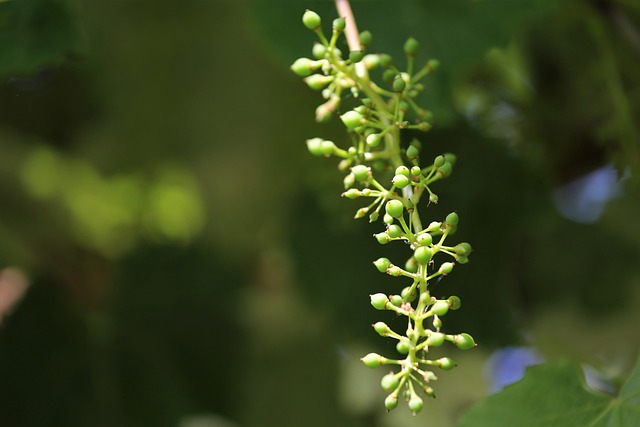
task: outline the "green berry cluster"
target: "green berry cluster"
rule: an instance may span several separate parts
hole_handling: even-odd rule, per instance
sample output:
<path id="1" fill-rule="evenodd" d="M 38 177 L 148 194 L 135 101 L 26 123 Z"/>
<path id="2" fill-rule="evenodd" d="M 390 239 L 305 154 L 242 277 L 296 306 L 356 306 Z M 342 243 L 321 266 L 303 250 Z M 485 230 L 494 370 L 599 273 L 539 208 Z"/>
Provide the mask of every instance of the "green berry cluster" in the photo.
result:
<path id="1" fill-rule="evenodd" d="M 477 345 L 469 334 L 448 334 L 444 332 L 442 319 L 449 311 L 461 308 L 460 298 L 453 296 L 441 300 L 431 295 L 429 285 L 436 279 L 451 273 L 457 265 L 467 263 L 472 249 L 468 243 L 449 244 L 448 239 L 457 230 L 458 214 L 452 211 L 443 221 L 433 221 L 424 227 L 419 212 L 421 198 L 428 195 L 427 205 L 438 202 L 438 197 L 431 189 L 432 184 L 449 176 L 456 161 L 455 155 L 449 153 L 436 156 L 430 164 L 420 165 L 421 142 L 414 140 L 405 149 L 400 146 L 400 132 L 405 129 L 428 131 L 431 127 L 431 113 L 416 104 L 415 98 L 425 87 L 420 81 L 439 64 L 433 60 L 414 72 L 414 59 L 420 46 L 412 37 L 405 42 L 406 71 L 399 70 L 390 55 L 365 53 L 373 37 L 368 31 L 359 34 L 359 44 L 345 56 L 336 45 L 346 26 L 345 18 L 337 18 L 333 22 L 331 38 L 327 38 L 322 30 L 320 15 L 308 10 L 303 15 L 303 24 L 318 35 L 319 41 L 312 49 L 314 59 L 300 58 L 290 67 L 314 90 L 321 90 L 325 101 L 316 110 L 316 121 L 325 121 L 342 109 L 349 108 L 339 116 L 350 137 L 347 149 L 340 148 L 334 142 L 319 138 L 307 139 L 308 150 L 315 156 L 340 158 L 339 170 L 345 172 L 343 196 L 350 199 L 368 199 L 372 201 L 356 211 L 355 218 L 368 217 L 371 223 L 381 218 L 386 226 L 384 231 L 374 235 L 380 245 L 401 240 L 411 252 L 403 266 L 395 265 L 387 258 L 380 258 L 373 263 L 379 271 L 391 276 L 410 279 L 399 294 L 376 293 L 370 296 L 372 306 L 378 310 L 388 310 L 407 318 L 407 331 L 395 332 L 384 322 L 377 322 L 372 326 L 379 335 L 396 340 L 397 358 L 387 358 L 373 352 L 361 359 L 367 367 L 391 366 L 393 370 L 382 378 L 381 387 L 389 393 L 385 401 L 388 411 L 396 408 L 401 395 L 407 399 L 409 408 L 415 414 L 423 408 L 422 394 L 435 397 L 431 383 L 437 379 L 432 369 L 450 370 L 457 365 L 449 356 L 429 360 L 430 349 L 451 343 L 461 350 L 469 350 Z M 370 74 L 375 68 L 380 71 L 382 83 L 378 84 L 371 80 Z M 345 108 L 347 102 L 356 103 Z"/>

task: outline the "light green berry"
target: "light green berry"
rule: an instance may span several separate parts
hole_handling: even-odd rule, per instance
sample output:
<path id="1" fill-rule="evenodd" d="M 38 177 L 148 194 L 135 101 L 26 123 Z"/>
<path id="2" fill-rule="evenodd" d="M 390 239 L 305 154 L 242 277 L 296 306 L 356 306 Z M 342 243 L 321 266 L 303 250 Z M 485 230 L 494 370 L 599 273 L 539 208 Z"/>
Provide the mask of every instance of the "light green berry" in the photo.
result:
<path id="1" fill-rule="evenodd" d="M 354 110 L 350 110 L 340 116 L 341 120 L 348 129 L 354 129 L 362 124 L 363 116 Z"/>
<path id="2" fill-rule="evenodd" d="M 410 181 L 408 177 L 404 175 L 399 174 L 394 176 L 392 180 L 392 184 L 396 186 L 398 188 L 402 189 L 409 185 Z"/>
<path id="3" fill-rule="evenodd" d="M 381 384 L 382 388 L 386 391 L 392 391 L 394 390 L 398 387 L 399 381 L 397 377 L 394 373 L 390 373 L 382 377 Z"/>
<path id="4" fill-rule="evenodd" d="M 438 367 L 444 370 L 450 370 L 456 367 L 457 366 L 455 362 L 450 358 L 446 357 L 444 357 L 437 360 L 436 361 Z"/>
<path id="5" fill-rule="evenodd" d="M 449 306 L 448 302 L 443 300 L 440 300 L 435 302 L 431 308 L 432 312 L 439 316 L 444 316 L 448 311 L 450 307 Z"/>
<path id="6" fill-rule="evenodd" d="M 417 262 L 424 265 L 426 264 L 431 260 L 432 256 L 432 251 L 429 247 L 423 246 L 419 246 L 414 252 L 414 257 Z"/>
<path id="7" fill-rule="evenodd" d="M 385 294 L 381 293 L 371 294 L 370 297 L 371 305 L 378 310 L 384 310 L 389 302 L 389 299 Z"/>
<path id="8" fill-rule="evenodd" d="M 385 206 L 385 211 L 391 216 L 395 218 L 397 218 L 401 217 L 403 213 L 404 207 L 403 203 L 399 200 L 393 199 L 394 200 L 389 200 Z"/>
<path id="9" fill-rule="evenodd" d="M 414 415 L 420 412 L 423 408 L 424 404 L 422 398 L 421 398 L 416 394 L 414 394 L 409 400 L 408 405 Z"/>
<path id="10" fill-rule="evenodd" d="M 302 20 L 304 25 L 311 30 L 316 30 L 320 27 L 321 23 L 321 19 L 319 15 L 316 13 L 310 10 L 306 10 L 303 16 Z"/>
<path id="11" fill-rule="evenodd" d="M 472 348 L 476 346 L 474 339 L 468 334 L 464 333 L 463 334 L 455 335 L 453 341 L 454 344 L 461 350 L 467 350 Z"/>
<path id="12" fill-rule="evenodd" d="M 362 182 L 366 181 L 370 176 L 371 172 L 371 168 L 364 165 L 357 165 L 351 168 L 351 172 L 354 176 L 357 181 Z"/>
<path id="13" fill-rule="evenodd" d="M 376 353 L 369 353 L 361 359 L 364 364 L 368 367 L 373 368 L 379 367 L 387 363 L 388 359 Z"/>
<path id="14" fill-rule="evenodd" d="M 427 338 L 426 342 L 428 346 L 433 347 L 438 347 L 442 345 L 444 343 L 445 339 L 445 335 L 439 332 L 434 332 Z"/>

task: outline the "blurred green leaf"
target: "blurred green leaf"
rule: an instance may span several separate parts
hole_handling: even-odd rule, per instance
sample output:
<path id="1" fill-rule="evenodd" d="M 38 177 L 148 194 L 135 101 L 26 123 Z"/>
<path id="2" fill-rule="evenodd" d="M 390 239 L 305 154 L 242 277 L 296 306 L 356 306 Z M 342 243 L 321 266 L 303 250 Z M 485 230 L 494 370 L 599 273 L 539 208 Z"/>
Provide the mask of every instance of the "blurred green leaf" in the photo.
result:
<path id="1" fill-rule="evenodd" d="M 640 426 L 640 363 L 635 369 L 617 397 L 592 390 L 586 385 L 580 365 L 574 362 L 555 362 L 530 368 L 520 382 L 507 387 L 501 392 L 491 396 L 478 406 L 465 413 L 461 420 L 460 427 L 509 426 L 528 427 L 551 426 L 574 427 L 616 427 L 620 426 L 629 427 Z"/>
<path id="2" fill-rule="evenodd" d="M 19 73 L 30 73 L 45 65 L 60 63 L 68 55 L 76 50 L 78 41 L 78 34 L 69 4 L 66 0 L 33 0 L 25 1 L 11 0 L 0 3 L 0 50 L 2 54 L 0 58 L 0 74 Z"/>

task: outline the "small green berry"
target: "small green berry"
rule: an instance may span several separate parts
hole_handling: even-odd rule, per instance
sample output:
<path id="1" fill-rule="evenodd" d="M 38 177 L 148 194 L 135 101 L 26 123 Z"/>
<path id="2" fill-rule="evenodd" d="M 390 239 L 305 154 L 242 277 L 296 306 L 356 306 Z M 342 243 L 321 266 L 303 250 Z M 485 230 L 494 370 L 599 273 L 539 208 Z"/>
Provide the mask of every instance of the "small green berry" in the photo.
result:
<path id="1" fill-rule="evenodd" d="M 386 244 L 390 242 L 391 240 L 389 235 L 385 232 L 381 233 L 379 233 L 374 235 L 379 244 Z"/>
<path id="2" fill-rule="evenodd" d="M 408 168 L 405 166 L 403 165 L 396 168 L 395 173 L 397 175 L 402 175 L 406 177 L 408 177 L 410 176 L 410 172 Z"/>
<path id="3" fill-rule="evenodd" d="M 397 74 L 395 70 L 391 69 L 387 69 L 382 73 L 382 77 L 383 81 L 388 82 L 392 82 L 396 76 Z"/>
<path id="4" fill-rule="evenodd" d="M 394 409 L 398 406 L 398 398 L 397 393 L 392 393 L 386 397 L 384 403 L 387 410 L 390 411 Z"/>
<path id="5" fill-rule="evenodd" d="M 463 255 L 467 256 L 468 255 L 472 252 L 472 248 L 470 244 L 465 242 L 459 244 L 454 247 L 454 251 L 459 255 Z"/>
<path id="6" fill-rule="evenodd" d="M 402 275 L 403 273 L 402 269 L 400 267 L 393 265 L 387 270 L 387 274 L 388 274 L 391 276 L 398 277 Z"/>
<path id="7" fill-rule="evenodd" d="M 433 327 L 437 330 L 440 330 L 442 327 L 442 320 L 436 315 L 433 320 L 432 323 L 433 323 Z"/>
<path id="8" fill-rule="evenodd" d="M 364 57 L 364 52 L 360 51 L 351 51 L 349 54 L 349 59 L 351 63 L 359 63 Z"/>
<path id="9" fill-rule="evenodd" d="M 399 341 L 396 346 L 396 349 L 399 353 L 404 355 L 408 353 L 411 346 L 408 340 L 409 339 L 404 338 Z"/>
<path id="10" fill-rule="evenodd" d="M 445 335 L 439 332 L 434 332 L 427 338 L 426 342 L 428 346 L 433 347 L 438 347 L 442 345 L 444 343 L 445 339 Z"/>
<path id="11" fill-rule="evenodd" d="M 409 56 L 415 56 L 419 48 L 419 44 L 415 38 L 411 37 L 405 42 L 404 47 L 404 52 Z"/>
<path id="12" fill-rule="evenodd" d="M 440 155 L 434 159 L 434 165 L 437 169 L 438 168 L 445 164 L 445 160 L 444 156 Z"/>
<path id="13" fill-rule="evenodd" d="M 397 307 L 399 307 L 402 305 L 403 301 L 402 297 L 399 295 L 391 295 L 390 300 L 391 304 L 392 304 Z"/>
<path id="14" fill-rule="evenodd" d="M 336 144 L 331 141 L 325 140 L 321 142 L 320 146 L 320 150 L 325 157 L 328 157 L 334 153 L 336 149 Z"/>
<path id="15" fill-rule="evenodd" d="M 387 54 L 379 54 L 380 60 L 380 64 L 384 67 L 386 67 L 392 65 L 393 61 L 391 56 Z"/>
<path id="16" fill-rule="evenodd" d="M 401 295 L 401 297 L 406 301 L 414 301 L 417 296 L 417 292 L 415 287 L 406 287 L 402 290 Z"/>
<path id="17" fill-rule="evenodd" d="M 423 265 L 428 264 L 432 257 L 432 251 L 429 247 L 423 246 L 419 246 L 414 252 L 414 256 L 413 256 L 418 263 Z"/>
<path id="18" fill-rule="evenodd" d="M 376 353 L 369 353 L 361 359 L 364 364 L 368 367 L 370 368 L 374 368 L 379 367 L 387 363 L 388 359 Z"/>
<path id="19" fill-rule="evenodd" d="M 384 310 L 389 302 L 389 299 L 385 294 L 381 293 L 375 293 L 377 294 L 370 295 L 370 297 L 371 305 L 378 310 Z"/>
<path id="20" fill-rule="evenodd" d="M 379 213 L 376 211 L 375 211 L 371 213 L 369 217 L 369 222 L 372 223 L 378 220 L 379 216 Z"/>
<path id="21" fill-rule="evenodd" d="M 324 140 L 320 138 L 311 138 L 313 139 L 309 139 L 306 141 L 307 147 L 308 149 L 311 154 L 318 157 L 323 156 L 323 153 L 321 149 L 321 144 Z"/>
<path id="22" fill-rule="evenodd" d="M 343 32 L 345 28 L 346 24 L 346 20 L 343 18 L 337 18 L 333 20 L 333 30 L 339 33 Z"/>
<path id="23" fill-rule="evenodd" d="M 388 235 L 392 238 L 397 238 L 403 235 L 404 233 L 402 229 L 399 225 L 393 224 L 388 226 L 387 231 Z"/>
<path id="24" fill-rule="evenodd" d="M 434 59 L 428 61 L 428 66 L 432 69 L 436 69 L 439 67 L 440 63 L 438 60 Z"/>
<path id="25" fill-rule="evenodd" d="M 364 182 L 370 177 L 371 173 L 371 168 L 364 165 L 357 165 L 351 168 L 351 172 L 354 176 L 356 180 L 360 182 Z"/>
<path id="26" fill-rule="evenodd" d="M 400 200 L 392 199 L 394 200 L 389 200 L 385 206 L 385 211 L 391 216 L 395 218 L 398 218 L 402 216 L 404 210 L 404 206 L 402 202 Z"/>
<path id="27" fill-rule="evenodd" d="M 453 343 L 461 350 L 467 350 L 472 348 L 476 346 L 474 339 L 468 334 L 464 333 L 463 334 L 455 335 L 453 339 Z"/>
<path id="28" fill-rule="evenodd" d="M 343 182 L 345 189 L 347 189 L 351 187 L 355 184 L 355 177 L 352 173 L 348 173 L 350 174 L 346 175 L 343 181 Z"/>
<path id="29" fill-rule="evenodd" d="M 453 213 L 448 214 L 445 220 L 445 222 L 446 226 L 450 227 L 454 227 L 458 225 L 459 219 L 458 214 L 455 212 L 451 212 Z"/>
<path id="30" fill-rule="evenodd" d="M 457 157 L 452 153 L 446 153 L 445 152 L 444 157 L 447 163 L 449 163 L 453 166 L 455 164 Z"/>
<path id="31" fill-rule="evenodd" d="M 448 305 L 449 303 L 449 308 L 453 310 L 458 310 L 461 306 L 461 301 L 459 297 L 455 296 L 451 296 L 451 297 L 447 299 Z"/>
<path id="32" fill-rule="evenodd" d="M 381 384 L 382 388 L 386 391 L 392 391 L 396 389 L 398 387 L 399 381 L 396 375 L 392 373 L 390 373 L 382 377 Z"/>
<path id="33" fill-rule="evenodd" d="M 415 146 L 411 145 L 407 148 L 406 153 L 407 158 L 411 161 L 416 160 L 417 160 L 419 156 L 419 151 Z"/>
<path id="34" fill-rule="evenodd" d="M 448 311 L 450 307 L 447 301 L 440 300 L 435 302 L 431 308 L 432 312 L 439 316 L 444 316 Z"/>
<path id="35" fill-rule="evenodd" d="M 305 83 L 313 90 L 321 90 L 334 80 L 334 76 L 327 76 L 319 74 L 315 74 L 304 78 Z"/>
<path id="36" fill-rule="evenodd" d="M 312 49 L 312 54 L 314 58 L 320 59 L 324 59 L 326 55 L 327 49 L 324 45 L 319 43 L 315 43 Z"/>
<path id="37" fill-rule="evenodd" d="M 421 173 L 421 168 L 418 166 L 413 166 L 411 169 L 411 175 L 415 176 L 419 176 Z"/>
<path id="38" fill-rule="evenodd" d="M 400 74 L 394 77 L 394 78 L 392 86 L 393 90 L 398 93 L 403 92 L 406 86 L 406 83 Z"/>
<path id="39" fill-rule="evenodd" d="M 421 246 L 427 246 L 431 245 L 433 240 L 432 236 L 428 233 L 423 232 L 423 233 L 418 234 L 416 237 L 416 242 Z"/>
<path id="40" fill-rule="evenodd" d="M 463 255 L 456 255 L 455 258 L 457 262 L 461 264 L 465 264 L 469 261 L 467 256 Z"/>
<path id="41" fill-rule="evenodd" d="M 437 168 L 436 172 L 442 177 L 440 178 L 445 178 L 451 175 L 452 171 L 452 167 L 451 163 L 446 162 L 448 163 L 444 163 L 441 167 Z"/>
<path id="42" fill-rule="evenodd" d="M 389 334 L 390 328 L 383 322 L 378 322 L 372 325 L 374 329 L 379 335 L 383 336 L 387 336 L 388 332 Z"/>
<path id="43" fill-rule="evenodd" d="M 411 398 L 409 400 L 408 405 L 414 415 L 415 415 L 422 410 L 424 404 L 422 398 L 420 398 L 417 394 L 413 394 Z"/>
<path id="44" fill-rule="evenodd" d="M 429 197 L 429 201 L 432 203 L 438 203 L 439 198 L 435 193 L 431 193 Z"/>
<path id="45" fill-rule="evenodd" d="M 374 133 L 367 136 L 366 139 L 367 144 L 371 147 L 375 147 L 378 146 L 382 138 L 381 134 L 375 133 Z"/>
<path id="46" fill-rule="evenodd" d="M 451 358 L 445 357 L 442 358 L 436 360 L 436 362 L 438 367 L 444 370 L 450 370 L 456 367 L 457 365 Z"/>
<path id="47" fill-rule="evenodd" d="M 394 217 L 393 217 L 387 213 L 383 217 L 383 222 L 388 225 L 389 225 L 393 224 L 394 220 Z"/>
<path id="48" fill-rule="evenodd" d="M 364 31 L 359 34 L 359 37 L 360 43 L 363 49 L 364 49 L 371 44 L 372 40 L 372 34 L 368 31 Z"/>
<path id="49" fill-rule="evenodd" d="M 384 273 L 391 264 L 390 260 L 387 258 L 380 258 L 375 261 L 374 260 L 374 264 L 378 270 L 379 271 Z"/>
<path id="50" fill-rule="evenodd" d="M 440 267 L 438 271 L 440 274 L 445 275 L 450 274 L 455 264 L 451 262 L 444 262 Z"/>
<path id="51" fill-rule="evenodd" d="M 410 181 L 408 177 L 407 176 L 398 174 L 397 176 L 396 174 L 392 180 L 392 184 L 396 186 L 398 188 L 402 189 L 409 185 Z"/>
<path id="52" fill-rule="evenodd" d="M 312 11 L 307 9 L 303 15 L 303 16 L 302 20 L 304 25 L 311 30 L 315 31 L 319 28 L 321 24 L 321 20 L 320 16 L 316 13 Z"/>
<path id="53" fill-rule="evenodd" d="M 347 112 L 340 116 L 341 120 L 348 129 L 353 129 L 357 127 L 362 123 L 363 119 L 362 115 L 352 110 Z"/>
<path id="54" fill-rule="evenodd" d="M 342 196 L 350 199 L 354 199 L 359 197 L 363 195 L 362 194 L 360 190 L 353 188 L 352 188 L 342 193 Z"/>
<path id="55" fill-rule="evenodd" d="M 405 266 L 405 270 L 411 273 L 417 273 L 418 269 L 419 269 L 418 264 L 413 256 L 406 261 Z"/>
<path id="56" fill-rule="evenodd" d="M 319 68 L 321 62 L 314 61 L 307 58 L 299 58 L 292 64 L 290 68 L 298 75 L 302 77 L 310 76 L 313 72 Z"/>

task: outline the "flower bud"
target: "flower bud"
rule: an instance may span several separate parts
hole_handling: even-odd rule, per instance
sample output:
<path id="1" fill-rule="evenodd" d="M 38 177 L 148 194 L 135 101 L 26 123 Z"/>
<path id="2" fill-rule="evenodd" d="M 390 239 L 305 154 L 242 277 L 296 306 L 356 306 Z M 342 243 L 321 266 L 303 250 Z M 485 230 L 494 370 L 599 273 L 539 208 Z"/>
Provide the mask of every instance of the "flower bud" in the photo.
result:
<path id="1" fill-rule="evenodd" d="M 468 256 L 472 251 L 472 248 L 470 244 L 465 242 L 459 244 L 454 247 L 454 252 L 455 250 L 456 254 Z"/>
<path id="2" fill-rule="evenodd" d="M 396 76 L 396 72 L 392 69 L 386 69 L 382 74 L 382 79 L 386 82 L 392 82 Z"/>
<path id="3" fill-rule="evenodd" d="M 412 161 L 417 160 L 419 156 L 419 151 L 415 146 L 411 145 L 407 148 L 406 153 L 406 155 L 409 160 Z"/>
<path id="4" fill-rule="evenodd" d="M 429 197 L 429 201 L 432 203 L 438 203 L 439 198 L 435 193 L 431 193 Z"/>
<path id="5" fill-rule="evenodd" d="M 373 134 L 368 135 L 366 139 L 366 143 L 371 147 L 375 147 L 378 146 L 382 138 L 382 136 L 381 135 L 377 133 L 373 133 Z"/>
<path id="6" fill-rule="evenodd" d="M 391 276 L 397 277 L 401 276 L 403 272 L 401 268 L 397 266 L 393 265 L 387 269 L 387 274 L 389 274 Z"/>
<path id="7" fill-rule="evenodd" d="M 394 78 L 392 86 L 393 90 L 398 93 L 403 92 L 406 86 L 406 83 L 403 78 L 399 75 L 398 75 L 394 77 Z"/>
<path id="8" fill-rule="evenodd" d="M 440 155 L 434 159 L 434 165 L 437 169 L 438 168 L 445 164 L 445 160 L 444 156 Z"/>
<path id="9" fill-rule="evenodd" d="M 461 301 L 459 297 L 455 296 L 451 296 L 451 297 L 447 299 L 447 301 L 451 310 L 458 310 L 461 306 Z"/>
<path id="10" fill-rule="evenodd" d="M 387 410 L 390 411 L 394 409 L 398 406 L 398 397 L 396 393 L 392 393 L 386 397 L 384 403 Z"/>
<path id="11" fill-rule="evenodd" d="M 321 142 L 320 146 L 320 150 L 322 154 L 326 157 L 328 157 L 335 152 L 336 147 L 334 143 L 331 141 L 325 140 Z"/>
<path id="12" fill-rule="evenodd" d="M 359 197 L 363 195 L 362 194 L 360 190 L 353 188 L 352 188 L 342 193 L 342 196 L 350 199 L 354 199 Z"/>
<path id="13" fill-rule="evenodd" d="M 374 368 L 379 367 L 387 363 L 388 359 L 376 353 L 369 353 L 361 359 L 364 364 L 368 367 L 370 368 Z"/>
<path id="14" fill-rule="evenodd" d="M 445 357 L 442 358 L 438 359 L 437 358 L 436 363 L 438 367 L 444 370 L 450 370 L 456 367 L 457 365 L 451 358 Z"/>
<path id="15" fill-rule="evenodd" d="M 398 387 L 399 381 L 397 377 L 394 373 L 390 373 L 382 377 L 381 384 L 382 388 L 387 391 L 392 391 L 396 389 Z"/>
<path id="16" fill-rule="evenodd" d="M 453 213 L 448 214 L 445 221 L 446 226 L 450 227 L 454 227 L 458 225 L 459 219 L 458 214 L 455 212 L 451 212 Z"/>
<path id="17" fill-rule="evenodd" d="M 454 263 L 450 262 L 444 262 L 440 267 L 438 271 L 440 274 L 445 275 L 449 274 L 452 270 L 454 266 Z"/>
<path id="18" fill-rule="evenodd" d="M 432 322 L 433 326 L 436 330 L 440 330 L 442 326 L 442 320 L 436 315 L 434 318 Z"/>
<path id="19" fill-rule="evenodd" d="M 403 235 L 404 233 L 402 229 L 399 225 L 395 224 L 393 224 L 388 226 L 387 231 L 388 235 L 392 238 L 397 238 Z"/>
<path id="20" fill-rule="evenodd" d="M 372 325 L 374 329 L 379 335 L 383 336 L 387 336 L 390 330 L 390 328 L 383 322 L 378 322 Z"/>
<path id="21" fill-rule="evenodd" d="M 411 37 L 405 42 L 404 47 L 404 52 L 409 56 L 415 56 L 419 48 L 419 44 L 415 38 Z"/>
<path id="22" fill-rule="evenodd" d="M 310 153 L 315 156 L 323 156 L 323 153 L 321 149 L 321 144 L 324 140 L 320 138 L 313 138 L 306 141 L 307 147 Z"/>
<path id="23" fill-rule="evenodd" d="M 416 261 L 412 256 L 406 261 L 405 266 L 405 270 L 411 273 L 417 273 L 418 269 L 418 265 Z"/>
<path id="24" fill-rule="evenodd" d="M 446 162 L 451 164 L 452 166 L 455 164 L 457 157 L 452 153 L 445 153 L 444 156 Z"/>
<path id="25" fill-rule="evenodd" d="M 351 51 L 349 54 L 349 59 L 351 63 L 358 63 L 363 60 L 364 56 L 364 52 L 360 51 Z"/>
<path id="26" fill-rule="evenodd" d="M 434 221 L 435 222 L 431 222 L 427 228 L 424 231 L 431 233 L 439 230 L 443 223 Z"/>
<path id="27" fill-rule="evenodd" d="M 364 165 L 357 165 L 351 168 L 351 172 L 354 176 L 357 181 L 362 182 L 366 181 L 370 176 L 371 174 L 371 168 Z"/>
<path id="28" fill-rule="evenodd" d="M 406 301 L 414 301 L 417 296 L 417 292 L 415 287 L 406 287 L 402 290 L 401 295 L 401 297 Z"/>
<path id="29" fill-rule="evenodd" d="M 318 69 L 321 64 L 319 61 L 314 61 L 307 58 L 299 58 L 292 64 L 290 68 L 299 76 L 304 77 L 311 75 L 314 71 Z"/>
<path id="30" fill-rule="evenodd" d="M 370 215 L 369 218 L 369 222 L 372 223 L 378 220 L 379 217 L 379 213 L 377 211 L 373 211 Z"/>
<path id="31" fill-rule="evenodd" d="M 378 310 L 384 310 L 386 307 L 387 303 L 389 303 L 389 299 L 385 294 L 381 293 L 375 293 L 377 294 L 370 295 L 370 297 L 371 305 Z"/>
<path id="32" fill-rule="evenodd" d="M 397 218 L 401 217 L 403 213 L 404 207 L 403 203 L 399 200 L 393 199 L 394 200 L 389 200 L 385 206 L 385 209 L 386 213 L 395 218 Z"/>
<path id="33" fill-rule="evenodd" d="M 422 410 L 424 404 L 422 399 L 416 394 L 413 394 L 411 398 L 409 400 L 408 405 L 414 415 L 415 415 Z"/>
<path id="34" fill-rule="evenodd" d="M 333 20 L 333 30 L 339 33 L 343 32 L 345 28 L 346 24 L 346 20 L 343 18 L 337 18 Z"/>
<path id="35" fill-rule="evenodd" d="M 383 222 L 388 225 L 389 225 L 393 224 L 394 220 L 394 219 L 391 215 L 387 214 L 386 213 L 383 217 Z"/>
<path id="36" fill-rule="evenodd" d="M 387 268 L 392 264 L 388 258 L 380 258 L 375 261 L 374 260 L 374 264 L 378 270 L 379 271 L 383 273 L 386 272 Z"/>
<path id="37" fill-rule="evenodd" d="M 438 347 L 442 345 L 444 343 L 445 339 L 445 335 L 439 332 L 434 332 L 427 338 L 426 342 L 428 346 L 433 347 Z"/>
<path id="38" fill-rule="evenodd" d="M 408 354 L 411 345 L 408 340 L 409 339 L 403 338 L 397 343 L 396 348 L 396 349 L 399 353 L 404 355 Z"/>
<path id="39" fill-rule="evenodd" d="M 425 246 L 419 246 L 414 252 L 414 256 L 413 256 L 418 263 L 423 265 L 428 264 L 432 257 L 432 250 L 429 248 Z"/>
<path id="40" fill-rule="evenodd" d="M 402 297 L 399 295 L 391 295 L 390 300 L 391 304 L 392 304 L 397 307 L 399 307 L 402 305 L 403 301 Z"/>
<path id="41" fill-rule="evenodd" d="M 325 58 L 325 57 L 327 50 L 326 46 L 320 43 L 315 43 L 313 46 L 312 50 L 312 54 L 314 58 L 321 59 Z"/>
<path id="42" fill-rule="evenodd" d="M 357 127 L 362 123 L 363 119 L 362 115 L 352 110 L 347 112 L 340 116 L 341 120 L 348 129 L 353 129 Z"/>
<path id="43" fill-rule="evenodd" d="M 322 89 L 334 80 L 334 76 L 327 76 L 319 74 L 314 74 L 304 78 L 305 83 L 313 90 L 320 90 Z"/>
<path id="44" fill-rule="evenodd" d="M 407 176 L 398 174 L 397 176 L 396 174 L 392 180 L 392 184 L 401 189 L 404 188 L 409 185 L 410 181 L 408 177 Z"/>
<path id="45" fill-rule="evenodd" d="M 427 246 L 431 245 L 433 240 L 432 236 L 429 233 L 423 232 L 416 236 L 416 242 L 421 246 Z"/>
<path id="46" fill-rule="evenodd" d="M 374 236 L 380 245 L 381 244 L 386 244 L 390 242 L 391 241 L 390 236 L 385 232 L 381 232 L 383 233 L 374 234 Z"/>
<path id="47" fill-rule="evenodd" d="M 468 334 L 464 333 L 463 334 L 455 335 L 453 339 L 453 343 L 461 350 L 467 350 L 472 348 L 476 346 L 474 339 Z"/>
<path id="48" fill-rule="evenodd" d="M 443 316 L 447 313 L 449 309 L 449 305 L 447 301 L 440 300 L 435 302 L 431 308 L 432 312 L 439 316 Z"/>
<path id="49" fill-rule="evenodd" d="M 467 256 L 463 255 L 455 255 L 455 258 L 457 262 L 461 264 L 465 264 L 469 261 Z"/>
<path id="50" fill-rule="evenodd" d="M 363 49 L 364 49 L 371 44 L 372 40 L 372 34 L 368 31 L 364 31 L 359 34 L 359 37 L 360 43 Z"/>
<path id="51" fill-rule="evenodd" d="M 451 175 L 452 171 L 452 167 L 451 163 L 444 163 L 441 167 L 437 168 L 436 173 L 438 173 L 439 174 L 441 178 L 445 178 Z"/>
<path id="52" fill-rule="evenodd" d="M 311 30 L 316 30 L 320 27 L 321 23 L 321 19 L 319 15 L 316 13 L 312 11 L 307 9 L 303 15 L 303 16 L 302 20 L 304 25 Z"/>

